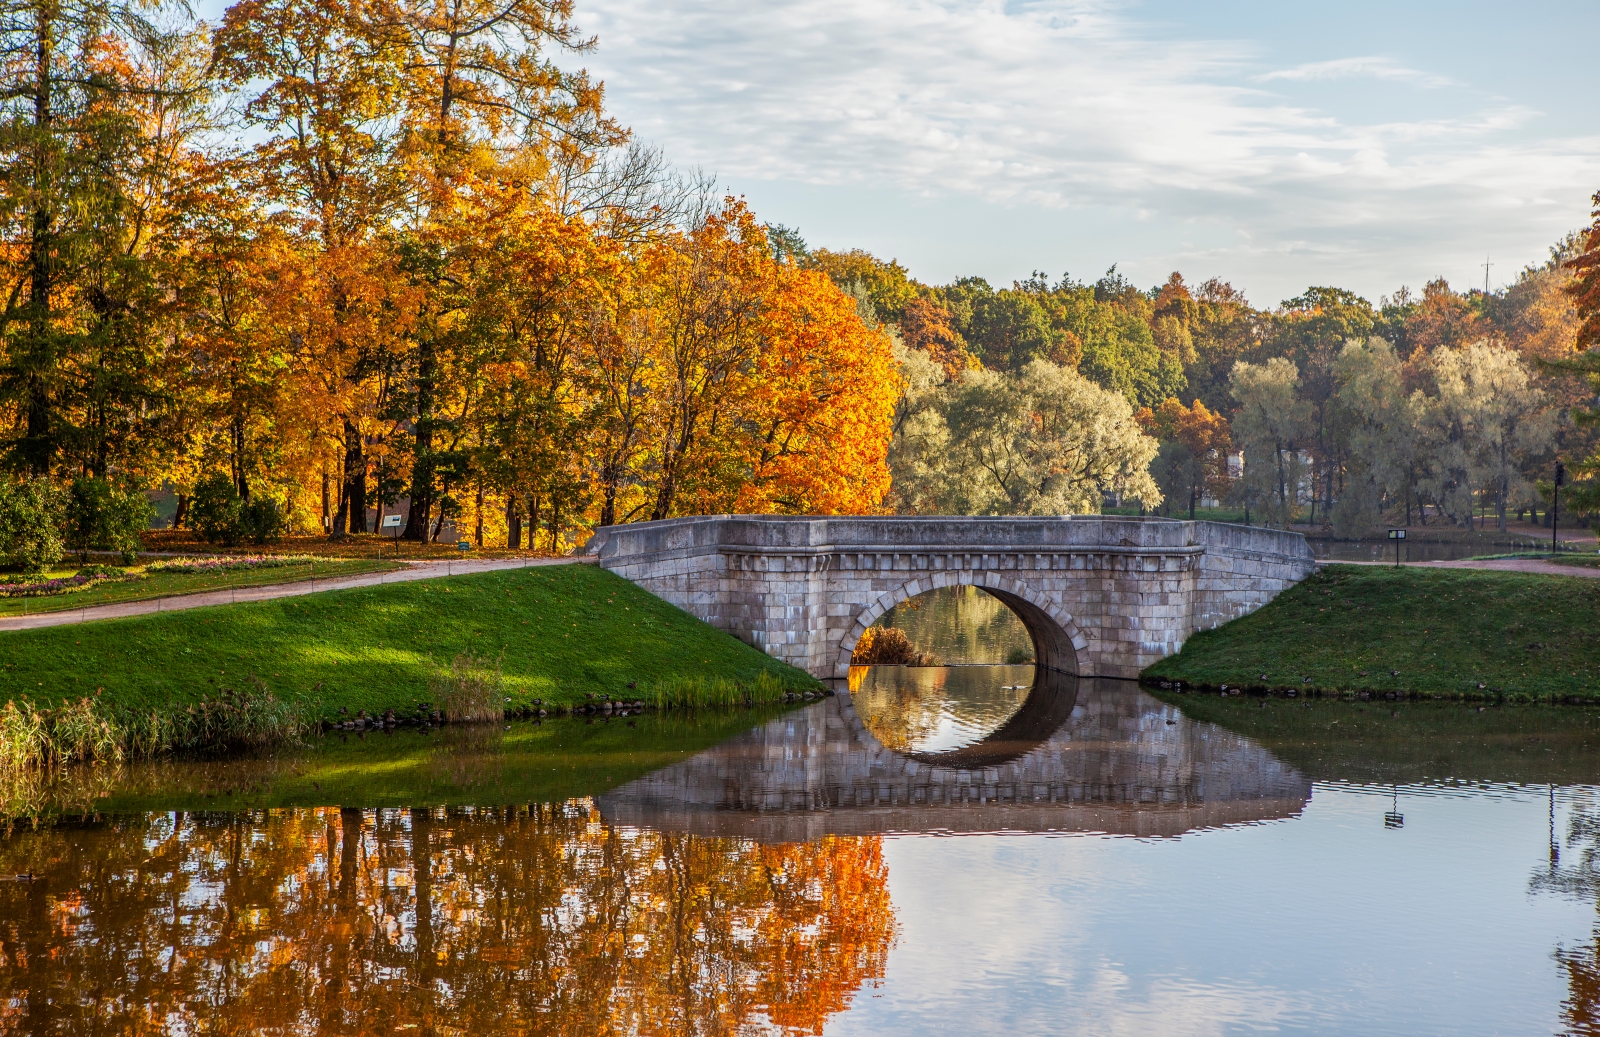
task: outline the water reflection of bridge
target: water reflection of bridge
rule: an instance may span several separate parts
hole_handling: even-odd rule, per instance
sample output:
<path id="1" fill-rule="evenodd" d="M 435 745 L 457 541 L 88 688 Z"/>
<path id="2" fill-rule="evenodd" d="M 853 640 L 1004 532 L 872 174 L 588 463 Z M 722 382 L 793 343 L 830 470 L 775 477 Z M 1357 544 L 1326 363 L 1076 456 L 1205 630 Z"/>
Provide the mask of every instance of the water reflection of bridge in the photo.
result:
<path id="1" fill-rule="evenodd" d="M 1057 675 L 1049 685 L 1036 685 L 1021 710 L 991 736 L 972 746 L 937 755 L 902 754 L 882 746 L 863 725 L 846 697 L 830 698 L 784 716 L 683 761 L 601 795 L 598 806 L 609 821 L 652 828 L 749 837 L 770 842 L 804 841 L 828 834 L 867 834 L 900 831 L 1085 831 L 1142 836 L 1175 836 L 1189 830 L 1291 817 L 1300 813 L 1310 796 L 1310 781 L 1254 741 L 1212 724 L 1198 722 L 1124 682 L 1074 679 Z"/>

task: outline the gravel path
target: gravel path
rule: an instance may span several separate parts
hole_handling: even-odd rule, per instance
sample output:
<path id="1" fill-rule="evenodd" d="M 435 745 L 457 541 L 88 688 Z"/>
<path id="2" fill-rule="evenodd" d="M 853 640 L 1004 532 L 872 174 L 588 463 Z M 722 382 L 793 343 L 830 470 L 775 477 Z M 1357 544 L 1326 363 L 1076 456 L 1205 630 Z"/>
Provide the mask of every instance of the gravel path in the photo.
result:
<path id="1" fill-rule="evenodd" d="M 1406 568 L 1434 568 L 1475 569 L 1590 578 L 1600 578 L 1600 567 L 1588 567 L 1555 563 L 1539 559 L 1463 559 L 1459 560 L 1431 561 L 1405 563 Z M 1377 566 L 1392 566 L 1393 562 L 1363 561 L 1339 561 L 1335 560 L 1320 564 L 1343 564 Z"/>
<path id="2" fill-rule="evenodd" d="M 92 606 L 79 609 L 0 618 L 0 631 L 38 628 L 120 618 L 202 607 L 305 595 L 329 591 L 440 577 L 537 566 L 592 563 L 594 558 L 542 558 L 471 561 L 418 561 L 405 563 L 407 568 L 395 571 L 210 591 L 170 597 Z"/>

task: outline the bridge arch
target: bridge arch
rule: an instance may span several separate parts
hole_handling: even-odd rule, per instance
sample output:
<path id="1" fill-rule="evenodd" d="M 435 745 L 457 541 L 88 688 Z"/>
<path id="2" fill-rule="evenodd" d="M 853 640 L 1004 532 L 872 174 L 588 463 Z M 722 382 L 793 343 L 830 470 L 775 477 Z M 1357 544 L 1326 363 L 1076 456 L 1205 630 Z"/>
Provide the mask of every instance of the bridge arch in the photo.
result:
<path id="1" fill-rule="evenodd" d="M 929 574 L 925 572 L 880 595 L 859 613 L 841 641 L 832 675 L 837 679 L 848 679 L 854 649 L 866 630 L 891 609 L 902 602 L 934 589 L 959 586 L 974 586 L 996 597 L 1022 621 L 1034 644 L 1036 665 L 1046 669 L 1077 675 L 1091 673 L 1083 656 L 1089 642 L 1072 616 L 1029 588 L 1026 584 L 998 572 L 948 571 Z"/>

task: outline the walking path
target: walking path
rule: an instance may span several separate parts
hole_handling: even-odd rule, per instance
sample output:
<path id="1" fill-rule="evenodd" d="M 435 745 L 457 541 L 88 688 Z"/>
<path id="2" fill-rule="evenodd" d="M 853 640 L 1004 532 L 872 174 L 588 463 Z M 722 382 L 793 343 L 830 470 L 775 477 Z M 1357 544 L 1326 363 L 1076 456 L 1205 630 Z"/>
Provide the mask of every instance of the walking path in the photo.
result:
<path id="1" fill-rule="evenodd" d="M 1502 559 L 1469 559 L 1411 562 L 1403 564 L 1407 568 L 1443 568 L 1488 570 L 1590 578 L 1600 578 L 1600 567 L 1591 567 L 1561 564 L 1539 559 L 1506 558 Z M 1338 564 L 1393 567 L 1393 562 L 1361 561 L 1319 560 L 1319 565 Z"/>
<path id="2" fill-rule="evenodd" d="M 407 568 L 395 571 L 218 590 L 175 596 L 85 607 L 78 609 L 0 618 L 0 631 L 46 627 L 120 618 L 217 605 L 264 600 L 391 583 L 537 566 L 592 563 L 594 558 L 565 557 L 553 558 L 464 561 L 451 560 L 406 562 Z"/>

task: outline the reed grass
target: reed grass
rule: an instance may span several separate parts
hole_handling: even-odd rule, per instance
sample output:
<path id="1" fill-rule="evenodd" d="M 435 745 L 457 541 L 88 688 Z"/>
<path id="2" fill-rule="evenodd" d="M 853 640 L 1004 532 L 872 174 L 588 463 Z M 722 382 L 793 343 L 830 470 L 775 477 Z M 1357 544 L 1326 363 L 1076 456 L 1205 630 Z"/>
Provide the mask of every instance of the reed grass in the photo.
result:
<path id="1" fill-rule="evenodd" d="M 501 659 L 490 660 L 485 657 L 475 657 L 469 652 L 462 652 L 453 659 L 449 670 L 432 678 L 429 684 L 429 693 L 435 709 L 442 714 L 445 720 L 451 723 L 497 721 L 504 719 L 506 698 Z"/>
<path id="2" fill-rule="evenodd" d="M 207 751 L 265 747 L 298 741 L 320 725 L 318 709 L 310 703 L 279 700 L 258 679 L 252 678 L 244 687 L 226 688 L 196 704 L 146 712 L 117 711 L 106 706 L 99 697 L 85 697 L 44 709 L 23 698 L 9 701 L 0 710 L 0 773 L 11 774 L 35 770 L 47 770 L 77 762 L 114 762 L 180 751 Z"/>
<path id="3" fill-rule="evenodd" d="M 783 702 L 785 694 L 792 690 L 812 691 L 815 685 L 790 687 L 780 674 L 764 671 L 755 675 L 753 681 L 743 682 L 723 677 L 682 676 L 665 679 L 646 689 L 644 699 L 658 710 L 681 709 L 687 710 L 738 707 Z"/>

